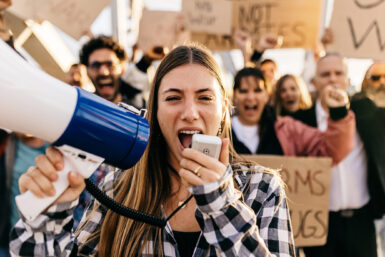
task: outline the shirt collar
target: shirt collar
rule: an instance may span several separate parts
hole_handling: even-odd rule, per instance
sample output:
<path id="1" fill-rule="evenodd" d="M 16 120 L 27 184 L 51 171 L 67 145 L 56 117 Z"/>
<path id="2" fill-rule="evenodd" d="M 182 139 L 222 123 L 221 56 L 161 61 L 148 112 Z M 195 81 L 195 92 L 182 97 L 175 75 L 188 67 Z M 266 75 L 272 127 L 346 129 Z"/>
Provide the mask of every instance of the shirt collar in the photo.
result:
<path id="1" fill-rule="evenodd" d="M 321 119 L 327 119 L 329 115 L 324 109 L 322 106 L 321 102 L 318 98 L 316 101 L 316 116 L 320 118 Z"/>

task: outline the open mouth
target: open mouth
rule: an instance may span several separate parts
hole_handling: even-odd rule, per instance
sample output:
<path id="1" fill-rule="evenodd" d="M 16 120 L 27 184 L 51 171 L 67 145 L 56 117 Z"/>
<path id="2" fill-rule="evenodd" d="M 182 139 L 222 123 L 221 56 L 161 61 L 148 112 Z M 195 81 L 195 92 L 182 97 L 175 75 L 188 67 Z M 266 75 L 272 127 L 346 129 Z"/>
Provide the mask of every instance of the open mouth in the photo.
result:
<path id="1" fill-rule="evenodd" d="M 107 87 L 113 87 L 113 78 L 110 76 L 99 76 L 96 80 L 98 85 L 100 88 Z"/>
<path id="2" fill-rule="evenodd" d="M 258 105 L 245 105 L 245 109 L 246 111 L 251 110 L 257 110 Z"/>
<path id="3" fill-rule="evenodd" d="M 294 100 L 287 100 L 286 103 L 288 105 L 294 105 L 296 101 Z"/>
<path id="4" fill-rule="evenodd" d="M 178 137 L 183 148 L 190 148 L 192 143 L 192 136 L 195 134 L 202 134 L 202 132 L 198 130 L 180 130 L 178 133 Z"/>

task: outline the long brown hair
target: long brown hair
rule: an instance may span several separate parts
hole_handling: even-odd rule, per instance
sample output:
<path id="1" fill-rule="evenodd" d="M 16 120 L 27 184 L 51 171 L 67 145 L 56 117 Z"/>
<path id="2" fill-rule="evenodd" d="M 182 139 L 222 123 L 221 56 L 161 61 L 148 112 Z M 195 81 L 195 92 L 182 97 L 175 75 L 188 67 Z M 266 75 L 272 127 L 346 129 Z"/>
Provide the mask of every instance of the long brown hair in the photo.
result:
<path id="1" fill-rule="evenodd" d="M 160 217 L 162 214 L 161 206 L 171 194 L 171 178 L 167 166 L 168 155 L 167 144 L 161 132 L 157 118 L 158 104 L 158 91 L 163 77 L 172 70 L 180 66 L 190 64 L 196 64 L 201 65 L 207 69 L 217 80 L 220 86 L 223 101 L 228 101 L 226 91 L 222 81 L 222 77 L 218 66 L 214 59 L 206 50 L 199 46 L 195 45 L 178 46 L 166 56 L 159 66 L 155 75 L 150 95 L 148 106 L 148 118 L 150 126 L 150 136 L 147 148 L 140 161 L 131 169 L 125 172 L 121 179 L 114 189 L 115 200 L 127 207 Z M 111 256 L 138 256 L 148 247 L 152 248 L 155 254 L 159 256 L 163 256 L 162 242 L 162 229 L 123 217 L 109 210 L 106 215 L 100 230 L 91 235 L 87 241 L 99 240 L 98 247 L 98 256 L 104 257 Z M 220 125 L 223 132 L 219 135 L 223 138 L 230 138 L 231 134 L 230 115 L 227 107 Z M 237 155 L 230 146 L 230 162 L 234 161 Z M 148 244 L 149 241 L 154 241 L 153 245 Z"/>

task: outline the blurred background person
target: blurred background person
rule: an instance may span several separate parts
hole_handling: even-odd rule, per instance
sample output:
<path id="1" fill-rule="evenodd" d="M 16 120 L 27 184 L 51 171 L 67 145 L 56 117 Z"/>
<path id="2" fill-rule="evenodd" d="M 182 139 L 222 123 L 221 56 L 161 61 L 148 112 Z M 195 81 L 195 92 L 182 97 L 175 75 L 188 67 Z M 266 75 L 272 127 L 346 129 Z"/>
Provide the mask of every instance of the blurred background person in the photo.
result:
<path id="1" fill-rule="evenodd" d="M 371 99 L 377 106 L 381 107 L 385 107 L 385 62 L 381 61 L 376 61 L 369 67 L 365 74 L 364 78 L 362 82 L 361 92 L 355 95 L 353 98 L 358 99 L 367 97 Z M 377 219 L 375 222 L 379 246 L 384 257 L 385 255 L 385 214 L 381 219 Z M 381 108 L 381 109 L 384 114 L 385 109 Z"/>
<path id="2" fill-rule="evenodd" d="M 345 108 L 345 113 L 341 115 L 336 115 L 329 122 L 328 132 L 323 134 L 319 131 L 289 117 L 276 117 L 275 112 L 273 107 L 266 105 L 268 99 L 265 84 L 263 73 L 259 70 L 255 68 L 244 68 L 237 73 L 234 80 L 234 86 L 233 103 L 236 108 L 236 115 L 232 117 L 232 133 L 233 145 L 236 151 L 241 154 L 265 154 L 299 156 L 331 156 L 336 164 L 346 156 L 353 146 L 353 144 L 346 144 L 341 142 L 350 141 L 353 139 L 354 123 L 354 118 L 352 113 L 348 113 L 345 106 L 348 100 L 345 92 L 345 97 L 332 88 L 328 89 L 324 96 L 330 103 L 331 111 L 334 113 L 339 111 L 335 109 Z M 331 96 L 335 93 L 342 97 L 337 101 Z"/>
<path id="3" fill-rule="evenodd" d="M 151 64 L 153 60 L 162 59 L 165 55 L 162 47 L 162 52 L 159 53 L 154 51 L 154 48 L 147 53 L 145 53 L 139 62 L 135 64 L 127 62 L 127 55 L 125 51 L 112 37 L 104 36 L 100 36 L 89 41 L 82 47 L 80 54 L 80 62 L 87 67 L 88 75 L 95 87 L 95 93 L 104 98 L 115 103 L 122 102 L 126 103 L 140 109 L 145 107 L 145 100 L 143 96 L 143 90 L 149 87 L 149 79 L 147 74 L 147 70 Z"/>
<path id="4" fill-rule="evenodd" d="M 286 74 L 279 79 L 276 84 L 273 96 L 273 100 L 276 110 L 277 115 L 283 115 L 281 116 L 289 115 L 298 111 L 299 110 L 304 110 L 310 108 L 312 105 L 312 100 L 308 89 L 304 82 L 300 77 L 289 74 Z"/>
<path id="5" fill-rule="evenodd" d="M 259 69 L 263 72 L 265 80 L 266 85 L 266 89 L 269 96 L 271 96 L 273 91 L 274 91 L 276 80 L 277 82 L 278 76 L 278 67 L 275 61 L 271 59 L 264 59 L 260 64 Z"/>
<path id="6" fill-rule="evenodd" d="M 375 102 L 377 106 L 385 107 L 385 61 L 377 61 L 372 64 L 368 69 L 363 80 L 362 85 L 362 93 L 363 93 Z"/>
<path id="7" fill-rule="evenodd" d="M 329 210 L 329 225 L 327 242 L 324 246 L 310 247 L 303 248 L 307 257 L 339 256 L 376 257 L 377 253 L 374 219 L 381 218 L 385 212 L 385 185 L 383 185 L 385 170 L 385 160 L 383 156 L 385 149 L 385 108 L 379 109 L 367 96 L 357 99 L 353 99 L 349 104 L 356 117 L 356 132 L 353 139 L 354 147 L 340 163 L 332 166 L 331 175 Z M 316 73 L 313 82 L 318 93 L 318 97 L 311 109 L 299 111 L 292 116 L 322 131 L 328 129 L 327 121 L 331 115 L 320 95 L 323 89 L 330 86 L 346 91 L 350 85 L 347 76 L 347 67 L 344 58 L 337 53 L 328 53 L 317 61 Z"/>

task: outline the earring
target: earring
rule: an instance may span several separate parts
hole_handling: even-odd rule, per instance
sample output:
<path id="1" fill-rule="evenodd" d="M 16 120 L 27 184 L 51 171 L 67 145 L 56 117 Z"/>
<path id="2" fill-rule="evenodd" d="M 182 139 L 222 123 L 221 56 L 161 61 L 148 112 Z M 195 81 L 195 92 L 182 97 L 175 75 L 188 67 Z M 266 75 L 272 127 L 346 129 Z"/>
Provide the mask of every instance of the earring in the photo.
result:
<path id="1" fill-rule="evenodd" d="M 222 126 L 220 126 L 218 130 L 218 136 L 221 136 L 222 132 Z"/>

